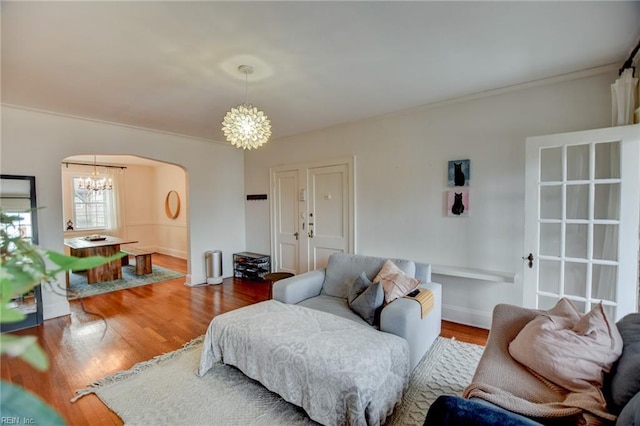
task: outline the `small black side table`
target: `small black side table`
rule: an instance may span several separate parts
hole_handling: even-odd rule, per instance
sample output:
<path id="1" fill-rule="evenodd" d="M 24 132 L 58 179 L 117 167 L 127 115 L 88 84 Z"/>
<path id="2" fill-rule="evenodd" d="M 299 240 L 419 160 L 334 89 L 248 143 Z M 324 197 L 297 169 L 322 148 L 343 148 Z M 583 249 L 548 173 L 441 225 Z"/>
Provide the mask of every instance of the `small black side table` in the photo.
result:
<path id="1" fill-rule="evenodd" d="M 273 298 L 273 284 L 278 281 L 282 279 L 288 278 L 293 276 L 296 274 L 285 272 L 277 272 L 273 273 L 269 273 L 264 275 L 264 279 L 269 281 L 269 293 L 268 298 L 271 299 Z"/>

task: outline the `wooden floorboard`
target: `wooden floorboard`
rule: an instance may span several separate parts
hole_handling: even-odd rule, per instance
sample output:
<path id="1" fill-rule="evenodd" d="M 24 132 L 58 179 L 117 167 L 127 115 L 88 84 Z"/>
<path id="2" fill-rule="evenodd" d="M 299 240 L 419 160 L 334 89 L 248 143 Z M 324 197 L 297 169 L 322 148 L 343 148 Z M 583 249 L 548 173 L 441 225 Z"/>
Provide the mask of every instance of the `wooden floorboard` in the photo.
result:
<path id="1" fill-rule="evenodd" d="M 206 332 L 209 323 L 215 315 L 268 299 L 268 283 L 226 278 L 221 286 L 190 287 L 184 286 L 184 277 L 159 283 L 86 298 L 82 301 L 71 301 L 71 315 L 45 321 L 42 325 L 17 332 L 22 335 L 35 335 L 50 358 L 50 368 L 45 372 L 38 372 L 19 359 L 3 356 L 0 362 L 0 378 L 20 385 L 40 396 L 59 412 L 70 425 L 121 425 L 122 421 L 93 394 L 84 397 L 74 403 L 70 402 L 74 392 L 107 375 L 123 370 L 157 355 L 172 351 Z M 486 343 L 488 331 L 443 321 L 442 336 L 482 345 Z M 154 253 L 152 263 L 187 274 L 186 260 Z"/>

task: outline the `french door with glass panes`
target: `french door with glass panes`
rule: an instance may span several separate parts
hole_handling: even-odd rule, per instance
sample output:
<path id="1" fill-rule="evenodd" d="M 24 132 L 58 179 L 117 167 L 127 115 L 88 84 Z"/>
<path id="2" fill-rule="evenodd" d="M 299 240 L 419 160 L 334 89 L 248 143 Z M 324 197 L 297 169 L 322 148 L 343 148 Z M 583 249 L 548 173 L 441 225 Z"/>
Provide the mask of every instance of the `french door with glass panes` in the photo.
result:
<path id="1" fill-rule="evenodd" d="M 567 297 L 583 312 L 588 312 L 596 304 L 602 302 L 605 309 L 616 320 L 628 313 L 638 311 L 638 296 L 640 193 L 640 125 L 633 125 L 546 136 L 528 138 L 526 142 L 525 245 L 524 290 L 524 306 L 542 309 L 550 309 L 560 298 Z"/>

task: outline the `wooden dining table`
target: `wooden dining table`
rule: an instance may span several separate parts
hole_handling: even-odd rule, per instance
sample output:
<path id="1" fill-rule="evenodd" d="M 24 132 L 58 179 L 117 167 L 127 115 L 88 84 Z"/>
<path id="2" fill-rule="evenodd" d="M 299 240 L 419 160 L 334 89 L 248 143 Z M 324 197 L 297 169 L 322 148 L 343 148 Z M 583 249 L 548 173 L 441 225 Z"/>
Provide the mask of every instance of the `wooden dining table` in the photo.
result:
<path id="1" fill-rule="evenodd" d="M 101 236 L 99 237 L 84 237 L 68 238 L 64 240 L 65 246 L 69 247 L 71 255 L 78 257 L 101 256 L 108 257 L 120 253 L 120 245 L 137 243 L 139 241 L 107 236 Z M 88 284 L 93 284 L 122 278 L 122 262 L 120 258 L 100 266 L 93 268 L 87 270 L 87 280 Z"/>

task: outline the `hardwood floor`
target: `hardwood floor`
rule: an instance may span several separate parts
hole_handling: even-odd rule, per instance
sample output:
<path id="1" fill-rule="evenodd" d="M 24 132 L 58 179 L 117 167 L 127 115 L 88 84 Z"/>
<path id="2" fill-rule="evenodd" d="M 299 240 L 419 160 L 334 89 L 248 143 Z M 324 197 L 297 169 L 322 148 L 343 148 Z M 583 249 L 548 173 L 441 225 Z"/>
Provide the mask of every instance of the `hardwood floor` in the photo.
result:
<path id="1" fill-rule="evenodd" d="M 184 344 L 205 333 L 209 322 L 215 315 L 268 299 L 268 283 L 245 281 L 231 278 L 225 279 L 222 285 L 199 287 L 185 287 L 183 277 L 155 284 L 95 296 L 71 302 L 71 315 L 45 321 L 43 325 L 18 332 L 23 335 L 35 335 L 50 358 L 50 367 L 45 373 L 38 372 L 20 360 L 3 356 L 0 362 L 1 378 L 22 386 L 40 396 L 59 412 L 70 425 L 122 425 L 120 418 L 113 413 L 93 394 L 84 397 L 74 403 L 69 402 L 75 392 L 100 378 L 118 371 L 128 369 L 134 364 L 179 348 Z M 486 343 L 488 331 L 443 321 L 442 336 L 482 345 Z M 186 273 L 187 261 L 155 253 L 152 261 L 159 266 Z"/>
<path id="2" fill-rule="evenodd" d="M 442 326 L 440 336 L 448 338 L 454 338 L 460 341 L 485 346 L 487 341 L 489 331 L 485 329 L 455 323 L 447 321 L 442 321 Z"/>

